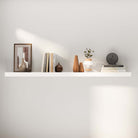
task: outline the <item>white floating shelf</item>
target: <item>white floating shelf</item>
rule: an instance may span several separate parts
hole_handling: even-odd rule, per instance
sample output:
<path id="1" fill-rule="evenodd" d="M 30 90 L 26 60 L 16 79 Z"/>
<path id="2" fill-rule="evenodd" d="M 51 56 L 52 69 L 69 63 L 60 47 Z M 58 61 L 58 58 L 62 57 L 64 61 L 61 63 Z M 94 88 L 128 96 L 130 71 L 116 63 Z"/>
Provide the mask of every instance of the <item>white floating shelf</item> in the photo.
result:
<path id="1" fill-rule="evenodd" d="M 131 72 L 81 72 L 83 73 L 77 72 L 61 72 L 57 73 L 55 72 L 51 73 L 41 72 L 5 72 L 5 77 L 13 77 L 11 78 L 15 77 L 13 78 L 20 77 L 41 77 L 39 78 L 44 77 L 131 77 Z"/>

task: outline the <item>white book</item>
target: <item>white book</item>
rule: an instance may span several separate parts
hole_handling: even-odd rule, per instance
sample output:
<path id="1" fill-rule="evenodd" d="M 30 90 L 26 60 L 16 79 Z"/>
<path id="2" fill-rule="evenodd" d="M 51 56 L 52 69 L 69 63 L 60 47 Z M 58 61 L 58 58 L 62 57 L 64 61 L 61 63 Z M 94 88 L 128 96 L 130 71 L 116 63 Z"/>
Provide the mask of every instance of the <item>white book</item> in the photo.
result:
<path id="1" fill-rule="evenodd" d="M 101 72 L 126 72 L 126 70 L 101 70 Z"/>
<path id="2" fill-rule="evenodd" d="M 102 66 L 102 69 L 125 69 L 125 67 L 106 67 Z"/>
<path id="3" fill-rule="evenodd" d="M 55 67 L 57 64 L 57 56 L 54 52 L 53 57 L 53 72 L 55 72 Z"/>
<path id="4" fill-rule="evenodd" d="M 45 54 L 43 54 L 42 61 L 41 72 L 43 72 L 44 62 Z"/>
<path id="5" fill-rule="evenodd" d="M 112 68 L 104 67 L 101 69 L 110 70 L 124 70 L 125 68 L 126 67 L 119 68 L 121 67 L 117 68 L 114 68 L 110 67 Z"/>

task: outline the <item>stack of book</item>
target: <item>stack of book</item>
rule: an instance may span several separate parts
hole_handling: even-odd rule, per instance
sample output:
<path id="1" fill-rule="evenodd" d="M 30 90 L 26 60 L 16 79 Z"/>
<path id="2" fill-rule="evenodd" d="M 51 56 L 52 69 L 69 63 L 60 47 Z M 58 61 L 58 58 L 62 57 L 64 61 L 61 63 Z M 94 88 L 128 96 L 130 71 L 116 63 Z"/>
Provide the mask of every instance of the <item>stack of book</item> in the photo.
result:
<path id="1" fill-rule="evenodd" d="M 101 69 L 101 72 L 126 72 L 126 70 L 124 66 L 125 65 L 103 65 Z"/>
<path id="2" fill-rule="evenodd" d="M 41 72 L 55 72 L 56 60 L 56 54 L 52 53 L 44 53 L 43 57 L 42 64 Z"/>

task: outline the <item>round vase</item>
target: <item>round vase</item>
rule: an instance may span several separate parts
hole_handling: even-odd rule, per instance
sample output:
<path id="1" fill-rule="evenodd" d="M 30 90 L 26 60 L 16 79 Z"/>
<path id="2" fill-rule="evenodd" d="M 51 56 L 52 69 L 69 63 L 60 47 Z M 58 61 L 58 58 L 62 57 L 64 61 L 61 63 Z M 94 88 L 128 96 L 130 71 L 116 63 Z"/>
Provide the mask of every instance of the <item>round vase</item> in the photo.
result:
<path id="1" fill-rule="evenodd" d="M 59 63 L 58 63 L 55 68 L 55 72 L 62 72 L 63 70 L 63 68 L 61 64 Z"/>
<path id="2" fill-rule="evenodd" d="M 92 59 L 88 58 L 87 60 L 86 58 L 83 64 L 84 64 L 84 71 L 87 72 L 91 72 L 92 70 L 92 66 L 93 64 Z"/>

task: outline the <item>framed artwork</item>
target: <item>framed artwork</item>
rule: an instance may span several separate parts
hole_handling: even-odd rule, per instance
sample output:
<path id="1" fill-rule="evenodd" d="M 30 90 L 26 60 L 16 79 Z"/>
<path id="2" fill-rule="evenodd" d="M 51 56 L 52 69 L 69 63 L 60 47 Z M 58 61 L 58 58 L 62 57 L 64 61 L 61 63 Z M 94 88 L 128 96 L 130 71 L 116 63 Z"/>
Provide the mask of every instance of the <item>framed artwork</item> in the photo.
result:
<path id="1" fill-rule="evenodd" d="M 32 70 L 32 44 L 22 43 L 17 43 L 15 44 L 14 45 L 14 72 L 31 72 Z"/>

